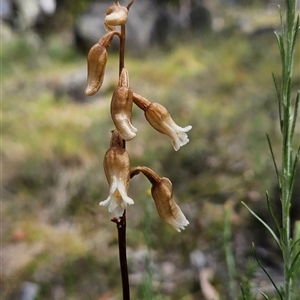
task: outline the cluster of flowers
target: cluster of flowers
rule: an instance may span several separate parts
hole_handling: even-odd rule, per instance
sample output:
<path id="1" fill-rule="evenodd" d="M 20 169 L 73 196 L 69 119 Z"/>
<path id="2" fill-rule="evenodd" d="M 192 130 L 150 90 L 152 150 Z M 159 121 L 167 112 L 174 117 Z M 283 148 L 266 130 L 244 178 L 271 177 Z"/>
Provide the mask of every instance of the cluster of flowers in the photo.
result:
<path id="1" fill-rule="evenodd" d="M 193 127 L 189 126 L 183 128 L 177 125 L 173 120 L 165 107 L 157 103 L 153 103 L 141 96 L 133 92 L 130 87 L 128 70 L 123 67 L 120 73 L 118 85 L 114 92 L 112 97 L 110 110 L 112 119 L 116 129 L 112 131 L 110 146 L 105 155 L 104 160 L 104 169 L 109 186 L 109 197 L 104 201 L 100 202 L 101 206 L 109 205 L 108 210 L 117 218 L 122 216 L 128 204 L 133 204 L 134 202 L 127 194 L 129 186 L 129 179 L 140 173 L 144 174 L 148 179 L 152 185 L 151 193 L 156 205 L 158 213 L 163 220 L 171 225 L 178 231 L 188 225 L 189 223 L 180 209 L 174 200 L 173 195 L 172 183 L 168 178 L 160 177 L 150 169 L 146 167 L 142 167 L 130 168 L 130 163 L 129 156 L 125 148 L 125 141 L 131 141 L 136 135 L 137 129 L 132 125 L 131 121 L 133 102 L 144 111 L 145 117 L 151 126 L 159 132 L 170 137 L 173 146 L 176 151 L 182 146 L 186 144 L 189 140 L 186 133 Z M 114 26 L 123 25 L 127 22 L 128 11 L 129 7 L 123 7 L 117 2 L 107 10 L 104 26 L 108 32 L 100 39 L 98 43 L 91 48 L 88 54 L 88 72 L 86 92 L 87 95 L 94 95 L 99 89 L 103 82 L 108 55 L 107 51 L 115 34 L 121 39 L 121 32 L 117 30 Z"/>

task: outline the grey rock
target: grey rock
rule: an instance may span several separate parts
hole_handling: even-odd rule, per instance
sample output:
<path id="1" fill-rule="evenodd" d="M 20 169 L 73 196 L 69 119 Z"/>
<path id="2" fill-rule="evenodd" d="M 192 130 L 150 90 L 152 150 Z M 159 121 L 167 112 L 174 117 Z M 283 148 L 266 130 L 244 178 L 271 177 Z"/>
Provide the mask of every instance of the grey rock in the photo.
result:
<path id="1" fill-rule="evenodd" d="M 81 68 L 71 74 L 69 74 L 58 83 L 60 84 L 55 84 L 50 87 L 54 92 L 55 98 L 58 100 L 65 97 L 70 100 L 79 103 L 84 103 L 94 101 L 100 98 L 104 97 L 105 93 L 109 90 L 113 90 L 117 84 L 118 80 L 118 73 L 113 70 L 106 68 L 105 77 L 102 85 L 99 91 L 95 95 L 91 96 L 87 96 L 85 93 L 86 84 L 87 80 L 87 72 L 86 68 Z"/>
<path id="2" fill-rule="evenodd" d="M 201 251 L 197 249 L 190 254 L 190 261 L 193 268 L 198 271 L 203 268 L 207 266 L 207 260 L 205 254 Z"/>
<path id="3" fill-rule="evenodd" d="M 55 13 L 56 9 L 56 0 L 39 0 L 39 4 L 42 12 L 47 15 L 51 15 Z"/>
<path id="4" fill-rule="evenodd" d="M 17 25 L 20 29 L 24 30 L 33 26 L 36 22 L 38 18 L 39 12 L 40 14 L 40 9 L 39 5 L 38 0 L 29 0 L 25 1 L 21 0 L 14 0 L 14 2 L 18 11 L 17 16 Z"/>
<path id="5" fill-rule="evenodd" d="M 157 44 L 165 44 L 172 29 L 176 25 L 172 16 L 163 6 L 150 1 L 136 1 L 131 7 L 129 13 L 126 30 L 127 40 L 126 51 L 130 54 L 142 54 L 147 48 Z M 111 4 L 111 2 L 107 3 L 92 3 L 87 11 L 77 19 L 74 30 L 76 44 L 79 49 L 85 53 L 106 33 L 103 24 L 107 9 Z M 116 49 L 116 41 L 112 41 L 111 50 Z"/>
<path id="6" fill-rule="evenodd" d="M 39 285 L 35 283 L 29 282 L 24 282 L 21 288 L 21 291 L 20 300 L 34 300 L 39 290 Z"/>
<path id="7" fill-rule="evenodd" d="M 201 3 L 195 2 L 197 1 L 191 3 L 190 18 L 190 26 L 192 31 L 199 33 L 207 33 L 212 31 L 212 27 L 213 21 L 212 15 L 210 11 L 206 6 Z"/>
<path id="8" fill-rule="evenodd" d="M 97 94 L 93 96 L 89 96 L 85 95 L 86 79 L 87 77 L 85 68 L 81 70 L 79 70 L 68 76 L 63 80 L 61 82 L 55 89 L 55 95 L 56 99 L 59 99 L 63 97 L 67 96 L 68 99 L 75 102 L 86 102 L 94 99 L 100 96 Z"/>
<path id="9" fill-rule="evenodd" d="M 1 6 L 0 13 L 0 19 L 3 20 L 9 20 L 11 18 L 12 14 L 12 8 L 11 1 L 7 0 L 0 0 L 0 8 Z"/>
<path id="10" fill-rule="evenodd" d="M 1 27 L 0 38 L 2 43 L 8 42 L 14 39 L 15 38 L 15 34 L 10 26 L 5 22 L 1 20 L 0 21 L 0 29 Z"/>

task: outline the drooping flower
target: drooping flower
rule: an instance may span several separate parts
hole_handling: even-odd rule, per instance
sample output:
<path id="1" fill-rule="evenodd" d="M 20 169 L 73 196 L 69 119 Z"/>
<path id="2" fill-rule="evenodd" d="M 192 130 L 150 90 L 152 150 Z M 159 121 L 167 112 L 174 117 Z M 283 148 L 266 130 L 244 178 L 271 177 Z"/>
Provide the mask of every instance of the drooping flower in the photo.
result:
<path id="1" fill-rule="evenodd" d="M 137 130 L 131 123 L 132 110 L 133 102 L 132 96 L 133 94 L 130 88 L 128 71 L 124 67 L 120 75 L 120 76 L 118 85 L 113 94 L 111 104 L 111 113 L 112 119 L 120 135 L 124 140 L 128 141 L 134 138 L 136 135 Z"/>
<path id="2" fill-rule="evenodd" d="M 189 223 L 179 207 L 174 200 L 172 184 L 170 180 L 164 177 L 160 177 L 152 170 L 147 167 L 137 167 L 132 169 L 130 173 L 131 177 L 133 177 L 141 172 L 148 178 L 152 185 L 151 192 L 153 198 L 159 215 L 164 221 L 172 226 L 179 232 L 184 229 Z"/>
<path id="3" fill-rule="evenodd" d="M 113 31 L 106 34 L 100 39 L 98 43 L 93 46 L 90 50 L 88 54 L 87 61 L 87 84 L 85 92 L 88 95 L 94 95 L 98 91 L 101 86 L 103 82 L 105 71 L 106 64 L 108 59 L 108 55 L 107 50 L 109 47 L 114 35 L 119 33 L 114 31 Z"/>
<path id="4" fill-rule="evenodd" d="M 129 156 L 125 149 L 121 146 L 123 142 L 118 133 L 116 129 L 112 136 L 111 145 L 105 155 L 103 164 L 106 177 L 109 184 L 109 195 L 107 199 L 99 203 L 101 207 L 104 206 L 109 205 L 108 210 L 109 212 L 113 213 L 115 217 L 121 217 L 128 204 L 133 204 L 134 202 L 127 194 L 129 186 L 130 174 L 130 163 Z"/>
<path id="5" fill-rule="evenodd" d="M 151 191 L 159 216 L 167 223 L 171 225 L 179 232 L 181 231 L 180 229 L 184 230 L 189 223 L 179 207 L 174 200 L 173 195 L 172 183 L 168 178 L 162 177 L 159 182 L 158 182 L 152 186 Z"/>
<path id="6" fill-rule="evenodd" d="M 191 130 L 192 126 L 181 127 L 176 124 L 173 120 L 166 108 L 158 103 L 153 102 L 149 105 L 145 111 L 145 116 L 148 121 L 153 128 L 162 133 L 170 137 L 173 146 L 176 152 L 182 146 L 189 142 L 188 135 L 185 133 Z"/>

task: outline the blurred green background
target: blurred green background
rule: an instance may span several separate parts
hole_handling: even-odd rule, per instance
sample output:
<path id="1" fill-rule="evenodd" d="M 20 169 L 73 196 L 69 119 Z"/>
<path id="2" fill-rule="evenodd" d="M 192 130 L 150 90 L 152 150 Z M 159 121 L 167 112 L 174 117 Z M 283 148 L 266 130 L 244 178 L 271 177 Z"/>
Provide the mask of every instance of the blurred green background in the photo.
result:
<path id="1" fill-rule="evenodd" d="M 178 151 L 174 151 L 168 138 L 159 134 L 146 122 L 142 111 L 134 106 L 132 122 L 138 129 L 137 137 L 126 144 L 132 166 L 146 165 L 172 181 L 177 202 L 190 222 L 185 231 L 179 233 L 159 219 L 152 200 L 148 194 L 149 184 L 141 175 L 131 181 L 129 194 L 136 202 L 128 208 L 127 242 L 132 299 L 206 299 L 203 280 L 208 282 L 221 299 L 240 299 L 239 283 L 251 284 L 255 299 L 259 299 L 259 289 L 272 291 L 269 283 L 252 263 L 251 242 L 255 242 L 261 250 L 262 259 L 280 283 L 280 258 L 270 237 L 241 204 L 245 202 L 269 222 L 264 193 L 268 189 L 276 201 L 275 174 L 265 135 L 269 134 L 274 146 L 276 158 L 280 159 L 280 136 L 275 92 L 270 72 L 280 76 L 280 59 L 273 28 L 278 30 L 279 16 L 276 1 L 243 1 L 227 5 L 221 1 L 213 0 L 208 6 L 221 20 L 222 26 L 217 30 L 201 33 L 188 30 L 171 38 L 167 45 L 149 47 L 141 55 L 127 54 L 125 64 L 129 71 L 132 90 L 153 102 L 158 102 L 165 106 L 179 126 L 193 125 L 189 134 L 190 142 Z M 3 21 L 1 56 L 2 126 L 1 148 L 2 168 L 2 267 L 0 276 L 3 299 L 21 299 L 28 285 L 37 291 L 34 299 L 93 299 L 97 300 L 121 299 L 121 290 L 116 229 L 106 208 L 100 208 L 97 204 L 108 196 L 108 187 L 102 166 L 103 155 L 109 146 L 110 132 L 114 127 L 110 117 L 110 99 L 118 80 L 118 54 L 110 51 L 104 85 L 98 94 L 90 99 L 83 95 L 86 72 L 86 55 L 76 47 L 73 28 L 76 20 L 89 6 L 89 0 L 58 2 L 55 14 L 41 25 L 22 28 L 17 21 L 12 23 Z M 296 50 L 294 75 L 292 83 L 294 94 L 300 85 L 300 50 L 298 45 Z M 232 251 L 236 269 L 232 279 L 226 264 L 226 247 Z M 175 11 L 182 1 L 166 1 L 165 8 Z M 240 19 L 247 20 L 252 30 L 244 30 L 239 24 Z M 300 215 L 299 203 L 294 209 L 293 223 Z M 299 140 L 300 125 L 298 121 L 297 136 Z M 229 236 L 224 235 L 224 228 L 229 230 Z M 232 290 L 236 290 L 236 298 L 232 298 Z M 295 186 L 300 187 L 299 175 Z M 205 277 L 206 271 L 212 276 Z"/>

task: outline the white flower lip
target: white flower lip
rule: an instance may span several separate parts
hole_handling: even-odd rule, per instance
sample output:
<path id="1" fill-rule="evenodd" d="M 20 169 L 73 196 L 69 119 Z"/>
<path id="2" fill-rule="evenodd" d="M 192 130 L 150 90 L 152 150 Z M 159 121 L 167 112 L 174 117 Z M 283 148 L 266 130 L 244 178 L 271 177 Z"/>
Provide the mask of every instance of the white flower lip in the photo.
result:
<path id="1" fill-rule="evenodd" d="M 117 217 L 121 217 L 123 214 L 127 206 L 128 203 L 129 205 L 134 204 L 134 201 L 129 197 L 128 197 L 126 189 L 124 185 L 117 177 L 113 177 L 113 181 L 111 186 L 110 189 L 110 193 L 107 199 L 99 203 L 100 206 L 104 206 L 109 205 L 108 210 L 109 212 L 114 214 L 116 218 Z"/>
<path id="2" fill-rule="evenodd" d="M 188 135 L 185 133 L 192 129 L 192 125 L 191 127 L 190 125 L 183 128 L 177 125 L 173 122 L 174 123 L 172 127 L 171 129 L 170 127 L 170 132 L 172 132 L 172 134 L 170 136 L 172 143 L 173 146 L 175 151 L 178 151 L 182 146 L 186 145 L 189 141 Z"/>

